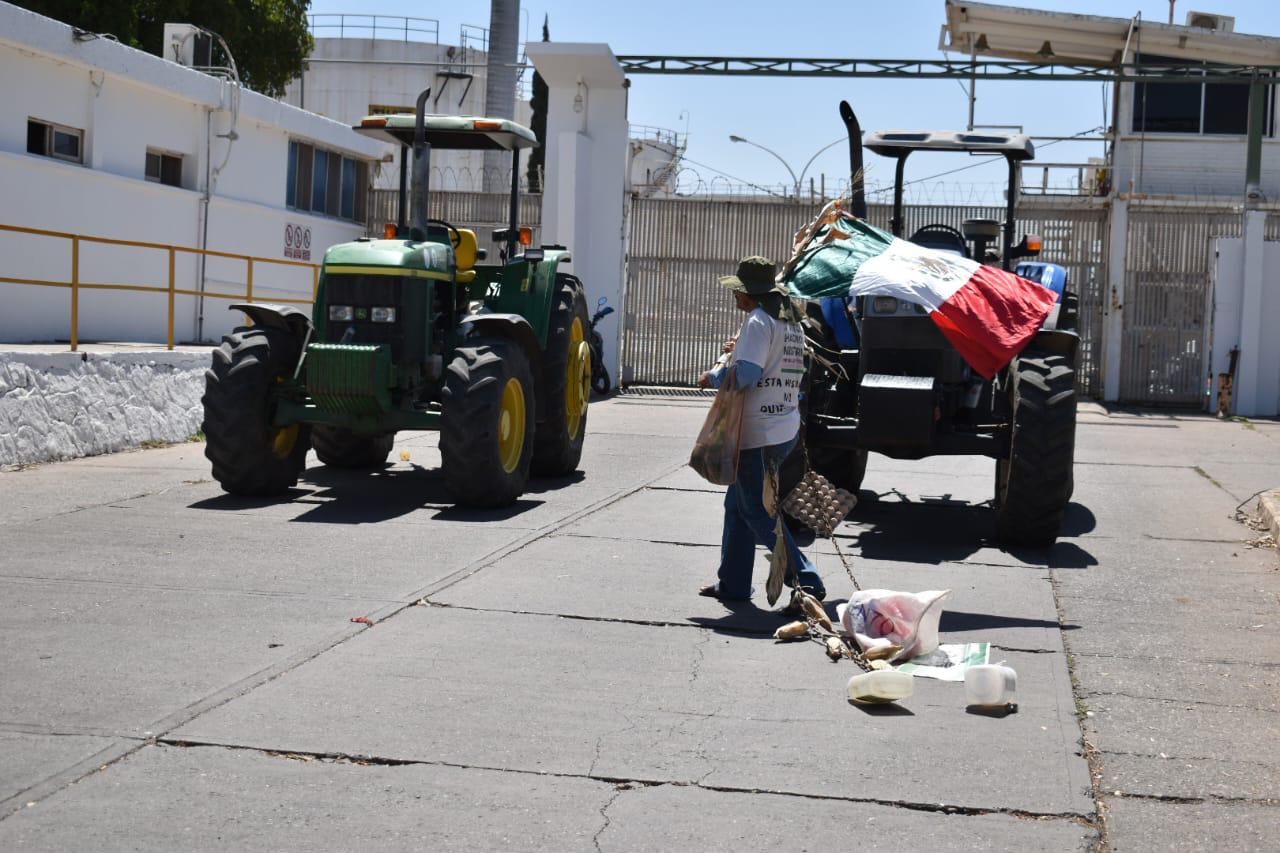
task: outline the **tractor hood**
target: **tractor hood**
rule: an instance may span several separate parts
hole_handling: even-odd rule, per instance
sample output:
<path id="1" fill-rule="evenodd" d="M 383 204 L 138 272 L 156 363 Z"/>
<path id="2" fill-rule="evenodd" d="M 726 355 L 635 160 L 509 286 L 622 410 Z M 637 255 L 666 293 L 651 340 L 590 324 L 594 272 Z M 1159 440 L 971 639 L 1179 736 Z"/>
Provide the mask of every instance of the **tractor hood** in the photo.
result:
<path id="1" fill-rule="evenodd" d="M 415 272 L 448 278 L 452 248 L 448 243 L 419 242 L 397 239 L 387 240 L 364 240 L 335 245 L 325 252 L 324 267 L 328 272 L 370 272 L 369 268 L 395 270 L 394 274 L 411 275 Z"/>

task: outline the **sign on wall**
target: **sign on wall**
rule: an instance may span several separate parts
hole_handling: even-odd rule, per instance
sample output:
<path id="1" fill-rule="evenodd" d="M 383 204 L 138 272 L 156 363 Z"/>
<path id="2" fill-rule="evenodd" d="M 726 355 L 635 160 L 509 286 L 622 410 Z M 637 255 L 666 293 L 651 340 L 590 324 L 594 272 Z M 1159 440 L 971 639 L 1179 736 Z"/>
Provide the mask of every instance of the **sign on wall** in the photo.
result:
<path id="1" fill-rule="evenodd" d="M 310 261 L 311 257 L 311 229 L 302 225 L 286 224 L 284 240 L 284 257 L 297 260 Z"/>

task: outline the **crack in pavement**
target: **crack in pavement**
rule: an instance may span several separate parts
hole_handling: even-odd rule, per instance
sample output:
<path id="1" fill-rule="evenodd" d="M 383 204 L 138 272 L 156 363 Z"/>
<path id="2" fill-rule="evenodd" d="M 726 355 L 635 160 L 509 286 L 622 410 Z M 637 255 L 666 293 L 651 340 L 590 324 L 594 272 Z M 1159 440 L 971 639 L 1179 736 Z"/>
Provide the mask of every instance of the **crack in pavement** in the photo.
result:
<path id="1" fill-rule="evenodd" d="M 446 603 L 424 596 L 422 600 L 429 606 L 433 607 L 474 612 L 513 615 L 524 615 L 589 622 L 608 623 L 653 627 L 687 628 L 705 632 L 709 635 L 715 633 L 738 635 L 753 637 L 772 637 L 773 631 L 767 628 L 738 627 L 726 625 L 717 625 L 713 628 L 688 622 L 622 617 L 607 617 L 591 615 L 560 613 L 530 610 L 515 610 Z M 760 611 L 764 613 L 772 613 L 784 619 L 782 611 Z"/>
<path id="2" fill-rule="evenodd" d="M 1254 711 L 1265 713 L 1280 714 L 1280 709 L 1254 706 L 1236 703 L 1220 703 L 1201 700 L 1182 698 L 1172 698 L 1159 696 L 1135 694 L 1122 691 L 1101 691 L 1084 690 L 1081 695 L 1093 698 L 1115 696 L 1143 701 L 1149 701 L 1183 705 L 1191 704 L 1196 705 L 1201 705 L 1216 709 L 1227 708 Z"/>
<path id="3" fill-rule="evenodd" d="M 540 539 L 548 537 L 594 512 L 633 495 L 652 483 L 684 467 L 685 462 L 666 468 L 643 482 L 623 488 L 575 512 L 522 535 L 477 558 L 455 571 L 410 594 L 407 600 L 389 604 L 366 615 L 369 620 L 368 624 L 350 624 L 326 638 L 316 641 L 281 661 L 276 662 L 171 713 L 150 725 L 148 729 L 158 734 L 153 740 L 141 741 L 121 740 L 17 793 L 0 800 L 0 822 L 25 809 L 27 802 L 37 802 L 95 773 L 102 772 L 152 742 L 206 713 L 242 696 L 316 658 L 378 624 L 414 607 L 427 596 L 444 590 Z"/>
<path id="4" fill-rule="evenodd" d="M 1280 669 L 1280 662 L 1233 659 L 1220 659 L 1198 658 L 1191 659 L 1184 657 L 1175 658 L 1150 655 L 1129 655 L 1114 653 L 1084 652 L 1075 651 L 1071 653 L 1078 657 L 1088 657 L 1098 659 L 1113 659 L 1141 661 L 1145 663 L 1156 662 L 1166 662 L 1179 665 L 1185 665 L 1189 660 L 1196 663 L 1226 666 L 1247 666 L 1265 669 Z"/>
<path id="5" fill-rule="evenodd" d="M 1274 763 L 1236 759 L 1221 758 L 1216 756 L 1192 756 L 1161 754 L 1151 754 L 1120 750 L 1101 749 L 1100 752 L 1110 755 L 1158 760 L 1210 762 L 1254 766 L 1269 769 L 1275 769 Z"/>
<path id="6" fill-rule="evenodd" d="M 1006 815 L 1029 820 L 1061 820 L 1097 830 L 1094 816 L 1073 812 L 1041 812 L 1014 808 L 962 806 L 943 803 L 888 799 L 847 795 L 807 793 L 789 790 L 725 785 L 709 785 L 680 780 L 633 778 L 559 771 L 537 770 L 470 764 L 431 759 L 405 759 L 335 752 L 283 751 L 245 745 L 159 737 L 147 742 L 156 746 L 189 749 L 209 748 L 253 752 L 269 757 L 307 762 L 316 761 L 351 764 L 361 766 L 437 766 L 465 770 L 479 770 L 550 778 L 585 779 L 617 786 L 621 791 L 639 787 L 693 787 L 712 792 L 774 796 L 819 801 L 875 805 L 906 810 L 963 816 Z"/>
<path id="7" fill-rule="evenodd" d="M 609 809 L 625 790 L 629 790 L 630 786 L 620 784 L 615 787 L 614 792 L 598 811 L 603 821 L 602 825 L 598 831 L 593 835 L 592 842 L 595 848 L 598 853 L 603 853 L 600 843 L 600 838 L 612 823 L 607 813 Z"/>
<path id="8" fill-rule="evenodd" d="M 1178 805 L 1214 804 L 1255 805 L 1270 807 L 1280 806 L 1280 799 L 1237 797 L 1232 797 L 1217 795 L 1210 795 L 1206 797 L 1193 797 L 1174 795 L 1142 794 L 1117 790 L 1110 792 L 1107 796 L 1118 799 L 1130 799 L 1160 802 Z"/>

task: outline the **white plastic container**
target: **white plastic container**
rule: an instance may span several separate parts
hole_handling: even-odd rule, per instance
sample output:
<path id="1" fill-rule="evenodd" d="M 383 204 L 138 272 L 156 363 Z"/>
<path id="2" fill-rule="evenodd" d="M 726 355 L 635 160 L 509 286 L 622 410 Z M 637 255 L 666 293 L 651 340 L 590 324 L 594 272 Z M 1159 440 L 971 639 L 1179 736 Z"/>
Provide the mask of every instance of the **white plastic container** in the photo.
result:
<path id="1" fill-rule="evenodd" d="M 913 676 L 894 670 L 877 670 L 856 675 L 850 678 L 847 687 L 849 699 L 864 703 L 881 703 L 897 701 L 911 696 L 913 692 Z"/>
<path id="2" fill-rule="evenodd" d="M 965 672 L 964 686 L 969 705 L 989 708 L 1004 707 L 1016 705 L 1017 674 L 1011 667 L 1001 664 L 983 664 L 969 667 Z"/>

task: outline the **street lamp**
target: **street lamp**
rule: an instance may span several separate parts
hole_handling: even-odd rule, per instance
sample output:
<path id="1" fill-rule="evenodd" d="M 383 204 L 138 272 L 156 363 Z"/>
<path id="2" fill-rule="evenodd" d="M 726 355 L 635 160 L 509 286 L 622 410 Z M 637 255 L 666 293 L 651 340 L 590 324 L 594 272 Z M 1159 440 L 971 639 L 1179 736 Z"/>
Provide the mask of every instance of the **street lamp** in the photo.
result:
<path id="1" fill-rule="evenodd" d="M 737 135 L 729 134 L 730 142 L 739 143 L 744 143 L 758 148 L 772 155 L 782 163 L 789 173 L 794 183 L 794 194 L 797 201 L 799 200 L 803 179 L 809 168 L 819 155 L 840 142 L 844 141 L 845 137 L 838 138 L 819 149 L 809 160 L 801 171 L 799 177 L 783 157 L 776 152 L 764 146 Z"/>

